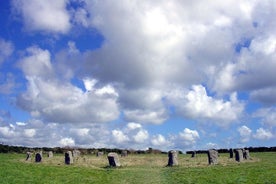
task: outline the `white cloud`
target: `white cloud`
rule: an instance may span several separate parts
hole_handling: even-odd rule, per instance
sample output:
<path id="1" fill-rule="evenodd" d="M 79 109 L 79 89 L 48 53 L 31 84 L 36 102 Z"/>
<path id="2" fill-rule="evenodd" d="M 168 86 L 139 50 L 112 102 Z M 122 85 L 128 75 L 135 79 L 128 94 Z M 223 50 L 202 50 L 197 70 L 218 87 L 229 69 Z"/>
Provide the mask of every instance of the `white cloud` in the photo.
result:
<path id="1" fill-rule="evenodd" d="M 1 64 L 13 53 L 14 47 L 12 43 L 12 42 L 4 40 L 5 39 L 0 38 L 0 66 L 1 68 Z"/>
<path id="2" fill-rule="evenodd" d="M 59 142 L 60 146 L 64 146 L 62 147 L 67 146 L 75 146 L 75 142 L 73 138 L 71 138 L 65 137 L 67 138 L 62 138 Z"/>
<path id="3" fill-rule="evenodd" d="M 276 108 L 270 107 L 272 108 L 261 108 L 259 109 L 255 112 L 254 112 L 252 116 L 254 117 L 261 118 L 261 122 L 265 125 L 269 127 L 275 127 L 276 125 Z"/>
<path id="4" fill-rule="evenodd" d="M 22 17 L 25 25 L 25 28 L 29 30 L 42 31 L 57 33 L 67 33 L 71 27 L 70 22 L 70 16 L 66 9 L 67 0 L 61 0 L 57 1 L 53 0 L 46 1 L 28 0 L 14 0 L 13 2 L 13 6 Z"/>
<path id="5" fill-rule="evenodd" d="M 139 130 L 134 136 L 133 134 L 133 138 L 136 143 L 142 143 L 148 139 L 149 137 L 148 131 L 146 130 Z"/>
<path id="6" fill-rule="evenodd" d="M 212 96 L 208 96 L 206 90 L 203 86 L 199 85 L 194 85 L 191 90 L 187 92 L 179 90 L 173 91 L 173 93 L 169 94 L 168 97 L 172 102 L 172 104 L 176 106 L 177 110 L 181 114 L 185 117 L 187 117 L 198 120 L 209 121 L 223 127 L 228 126 L 229 124 L 238 120 L 242 113 L 245 106 L 240 102 L 237 99 L 236 93 L 231 94 L 229 102 L 222 99 L 216 99 Z"/>
<path id="7" fill-rule="evenodd" d="M 128 136 L 125 135 L 122 131 L 118 130 L 113 130 L 112 133 L 112 135 L 116 143 L 121 144 L 129 140 Z"/>
<path id="8" fill-rule="evenodd" d="M 35 136 L 36 134 L 36 130 L 34 129 L 26 129 L 24 130 L 24 134 L 26 137 L 30 137 L 31 138 Z"/>
<path id="9" fill-rule="evenodd" d="M 47 121 L 53 122 L 64 123 L 76 122 L 79 123 L 88 122 L 93 123 L 106 122 L 111 121 L 117 118 L 119 114 L 118 106 L 116 100 L 117 98 L 115 90 L 108 85 L 101 88 L 96 88 L 92 91 L 83 92 L 79 87 L 73 85 L 67 80 L 57 78 L 56 71 L 51 64 L 49 51 L 32 47 L 26 50 L 30 53 L 20 61 L 20 65 L 28 81 L 27 91 L 20 95 L 17 99 L 17 104 L 24 109 L 30 112 L 33 117 L 41 118 Z"/>
<path id="10" fill-rule="evenodd" d="M 151 144 L 154 146 L 162 147 L 166 147 L 170 145 L 170 142 L 166 140 L 166 139 L 163 135 L 159 134 L 154 136 L 153 136 L 151 140 Z"/>
<path id="11" fill-rule="evenodd" d="M 186 146 L 194 145 L 200 137 L 197 131 L 195 130 L 190 130 L 189 128 L 185 128 L 182 132 L 179 133 L 179 137 L 182 142 L 183 140 L 183 144 Z"/>
<path id="12" fill-rule="evenodd" d="M 127 128 L 130 130 L 138 129 L 142 128 L 141 124 L 132 122 L 131 122 L 127 124 Z"/>
<path id="13" fill-rule="evenodd" d="M 239 126 L 238 131 L 240 135 L 241 139 L 240 138 L 241 143 L 244 143 L 250 141 L 252 130 L 246 126 L 244 125 L 240 127 Z"/>
<path id="14" fill-rule="evenodd" d="M 264 128 L 260 128 L 256 130 L 256 134 L 255 134 L 252 136 L 256 139 L 263 140 L 268 140 L 273 138 L 274 137 L 272 133 L 268 130 L 262 129 Z"/>

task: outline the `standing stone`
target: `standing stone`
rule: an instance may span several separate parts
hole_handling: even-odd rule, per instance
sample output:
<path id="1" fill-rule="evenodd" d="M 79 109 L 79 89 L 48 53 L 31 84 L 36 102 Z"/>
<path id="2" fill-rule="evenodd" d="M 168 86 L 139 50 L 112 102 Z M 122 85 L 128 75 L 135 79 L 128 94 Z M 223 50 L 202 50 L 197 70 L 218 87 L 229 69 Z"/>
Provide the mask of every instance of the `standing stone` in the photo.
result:
<path id="1" fill-rule="evenodd" d="M 250 159 L 249 150 L 243 150 L 243 158 L 247 160 Z"/>
<path id="2" fill-rule="evenodd" d="M 208 155 L 208 163 L 211 164 L 217 164 L 218 162 L 218 151 L 217 151 L 214 149 L 210 149 L 210 151 L 209 149 L 207 153 Z"/>
<path id="3" fill-rule="evenodd" d="M 102 156 L 105 154 L 102 152 L 97 152 L 97 157 Z"/>
<path id="4" fill-rule="evenodd" d="M 126 157 L 128 154 L 127 150 L 123 150 L 121 154 L 122 157 Z"/>
<path id="5" fill-rule="evenodd" d="M 42 160 L 42 154 L 43 153 L 40 152 L 36 153 L 35 158 L 35 162 L 41 162 Z"/>
<path id="6" fill-rule="evenodd" d="M 52 158 L 53 157 L 53 153 L 54 152 L 50 151 L 48 153 L 48 158 Z"/>
<path id="7" fill-rule="evenodd" d="M 71 151 L 67 151 L 65 154 L 65 164 L 69 165 L 72 164 L 73 164 L 73 159 L 72 152 Z"/>
<path id="8" fill-rule="evenodd" d="M 196 155 L 196 151 L 193 151 L 191 156 L 193 159 Z"/>
<path id="9" fill-rule="evenodd" d="M 235 160 L 239 162 L 243 161 L 243 153 L 242 149 L 235 149 Z"/>
<path id="10" fill-rule="evenodd" d="M 117 167 L 121 165 L 119 161 L 119 158 L 117 153 L 113 152 L 109 153 L 107 157 L 108 157 L 109 165 L 112 167 Z"/>
<path id="11" fill-rule="evenodd" d="M 168 152 L 168 162 L 167 166 L 174 166 L 178 165 L 178 163 L 177 159 L 178 155 L 177 156 L 178 152 L 174 150 L 172 150 Z"/>
<path id="12" fill-rule="evenodd" d="M 75 149 L 74 151 L 73 149 L 73 157 L 79 157 L 81 153 L 80 151 Z"/>
<path id="13" fill-rule="evenodd" d="M 234 152 L 232 148 L 231 147 L 229 151 L 230 155 L 230 158 L 233 158 Z"/>
<path id="14" fill-rule="evenodd" d="M 26 155 L 26 161 L 31 161 L 31 157 L 32 153 L 31 152 L 27 152 Z"/>

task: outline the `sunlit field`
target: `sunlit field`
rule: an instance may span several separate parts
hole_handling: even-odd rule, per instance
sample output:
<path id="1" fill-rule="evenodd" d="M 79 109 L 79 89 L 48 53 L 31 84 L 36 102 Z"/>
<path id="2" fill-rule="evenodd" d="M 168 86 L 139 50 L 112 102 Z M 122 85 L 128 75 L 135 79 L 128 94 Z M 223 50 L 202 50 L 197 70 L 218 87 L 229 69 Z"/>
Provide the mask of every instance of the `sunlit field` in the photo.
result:
<path id="1" fill-rule="evenodd" d="M 73 165 L 64 165 L 64 155 L 56 155 L 52 158 L 47 158 L 45 154 L 41 163 L 35 163 L 33 158 L 31 161 L 25 161 L 26 155 L 22 154 L 0 154 L 0 183 L 80 183 L 139 183 L 143 184 L 150 183 L 224 183 L 276 183 L 276 152 L 266 152 L 264 153 L 250 153 L 252 159 L 241 162 L 237 162 L 233 159 L 229 159 L 229 154 L 220 154 L 218 165 L 208 165 L 207 154 L 198 154 L 194 159 L 189 155 L 182 154 L 178 155 L 178 159 L 179 165 L 174 167 L 166 167 L 168 160 L 167 154 L 151 154 L 129 155 L 126 157 L 119 157 L 122 167 L 114 168 L 108 167 L 108 161 L 106 155 L 98 157 L 94 155 L 83 155 L 75 159 Z"/>

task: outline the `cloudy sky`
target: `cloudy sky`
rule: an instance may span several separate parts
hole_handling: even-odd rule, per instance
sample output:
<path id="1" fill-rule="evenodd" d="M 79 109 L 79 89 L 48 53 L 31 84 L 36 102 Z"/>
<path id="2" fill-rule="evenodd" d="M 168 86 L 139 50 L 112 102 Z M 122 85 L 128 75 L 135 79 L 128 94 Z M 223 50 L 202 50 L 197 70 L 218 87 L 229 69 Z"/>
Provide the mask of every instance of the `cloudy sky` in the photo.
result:
<path id="1" fill-rule="evenodd" d="M 275 146 L 276 135 L 276 2 L 272 0 L 193 0 L 173 0 L 169 1 L 127 0 L 114 1 L 110 0 L 49 0 L 45 1 L 29 0 L 0 1 L 0 142 L 8 145 L 41 146 L 53 147 L 58 146 L 125 148 L 140 149 L 153 148 L 163 150 L 175 149 L 184 150 L 257 146 Z"/>

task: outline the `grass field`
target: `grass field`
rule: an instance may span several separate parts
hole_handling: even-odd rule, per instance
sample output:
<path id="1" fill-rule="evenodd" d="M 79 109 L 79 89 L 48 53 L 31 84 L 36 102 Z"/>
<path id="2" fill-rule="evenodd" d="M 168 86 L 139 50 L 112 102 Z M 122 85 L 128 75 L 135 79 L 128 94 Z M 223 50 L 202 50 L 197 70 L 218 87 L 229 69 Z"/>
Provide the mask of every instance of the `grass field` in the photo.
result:
<path id="1" fill-rule="evenodd" d="M 207 165 L 207 154 L 198 154 L 196 158 L 190 158 L 190 155 L 178 155 L 179 166 L 173 167 L 165 167 L 168 160 L 167 155 L 162 154 L 130 155 L 126 157 L 119 157 L 122 167 L 118 168 L 109 168 L 106 156 L 98 157 L 94 155 L 85 155 L 78 158 L 73 165 L 64 165 L 64 155 L 56 155 L 52 158 L 43 158 L 42 163 L 29 162 L 25 161 L 26 154 L 0 154 L 0 183 L 15 184 L 23 183 L 38 184 L 49 183 L 53 184 L 58 183 L 68 183 L 81 184 L 92 183 L 109 183 L 116 184 L 139 183 L 143 184 L 154 183 L 162 183 L 166 184 L 177 183 L 242 183 L 251 183 L 276 184 L 276 152 L 266 153 L 250 153 L 252 160 L 242 162 L 238 163 L 233 160 L 228 158 L 229 154 L 220 154 L 218 165 Z"/>

